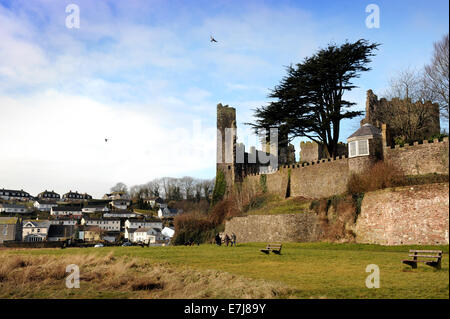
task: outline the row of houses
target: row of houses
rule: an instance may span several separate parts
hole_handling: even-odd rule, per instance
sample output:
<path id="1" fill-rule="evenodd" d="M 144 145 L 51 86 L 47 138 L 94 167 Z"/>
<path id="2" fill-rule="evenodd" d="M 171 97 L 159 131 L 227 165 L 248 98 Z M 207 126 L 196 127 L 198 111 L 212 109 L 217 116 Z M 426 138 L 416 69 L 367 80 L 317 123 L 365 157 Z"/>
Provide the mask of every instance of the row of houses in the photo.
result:
<path id="1" fill-rule="evenodd" d="M 52 190 L 53 191 L 45 191 L 40 193 L 35 197 L 32 196 L 27 192 L 23 190 L 18 190 L 6 189 L 2 188 L 0 191 L 0 198 L 6 200 L 15 200 L 26 201 L 35 199 L 54 200 L 61 200 L 61 196 Z M 70 190 L 70 191 L 62 196 L 62 200 L 68 201 L 77 200 L 89 200 L 94 198 L 86 193 L 82 193 L 74 192 Z"/>
<path id="2" fill-rule="evenodd" d="M 86 242 L 95 241 L 105 241 L 113 243 L 117 241 L 124 232 L 124 239 L 129 242 L 150 244 L 169 241 L 174 233 L 174 229 L 167 227 L 163 227 L 162 221 L 148 221 L 137 219 L 129 219 L 125 221 L 125 230 L 123 233 L 120 220 L 104 220 L 83 218 L 80 224 L 71 222 L 69 223 L 64 222 L 60 224 L 58 220 L 26 220 L 22 221 L 17 217 L 0 217 L 0 243 L 7 241 L 22 241 L 26 242 L 57 241 L 77 240 Z"/>

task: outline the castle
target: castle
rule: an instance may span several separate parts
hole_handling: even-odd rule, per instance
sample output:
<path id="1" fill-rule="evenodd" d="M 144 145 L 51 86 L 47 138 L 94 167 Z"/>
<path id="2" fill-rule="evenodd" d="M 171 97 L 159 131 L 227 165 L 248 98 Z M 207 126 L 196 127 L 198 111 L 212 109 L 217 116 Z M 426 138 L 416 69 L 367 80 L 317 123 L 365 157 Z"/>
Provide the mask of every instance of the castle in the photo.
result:
<path id="1" fill-rule="evenodd" d="M 244 145 L 236 143 L 236 109 L 220 103 L 217 107 L 217 174 L 220 170 L 224 174 L 228 191 L 234 184 L 246 180 L 257 184 L 263 174 L 268 192 L 276 193 L 283 197 L 290 196 L 300 196 L 308 198 L 328 197 L 346 192 L 348 179 L 352 173 L 362 172 L 379 160 L 388 161 L 399 168 L 407 175 L 420 175 L 433 173 L 448 174 L 448 137 L 444 137 L 442 141 L 435 139 L 430 144 L 427 139 L 402 146 L 392 144 L 392 130 L 388 124 L 381 122 L 384 108 L 392 107 L 391 102 L 384 99 L 379 100 L 370 89 L 367 93 L 366 116 L 361 122 L 361 127 L 347 138 L 347 144 L 340 144 L 338 150 L 339 157 L 331 158 L 324 158 L 320 145 L 311 142 L 301 143 L 300 162 L 295 162 L 293 145 L 280 144 L 267 146 L 264 151 L 256 151 L 253 146 L 249 153 L 245 152 Z M 422 104 L 432 109 L 432 116 L 426 127 L 427 134 L 433 135 L 439 132 L 439 109 L 437 104 Z"/>

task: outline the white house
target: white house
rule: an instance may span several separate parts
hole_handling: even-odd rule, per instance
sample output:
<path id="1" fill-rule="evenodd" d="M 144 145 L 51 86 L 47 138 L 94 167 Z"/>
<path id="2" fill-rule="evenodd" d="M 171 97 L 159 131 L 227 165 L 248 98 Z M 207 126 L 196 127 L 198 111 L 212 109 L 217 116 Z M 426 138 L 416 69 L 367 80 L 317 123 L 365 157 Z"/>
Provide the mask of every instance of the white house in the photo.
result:
<path id="1" fill-rule="evenodd" d="M 182 213 L 184 211 L 181 209 L 172 209 L 165 207 L 167 208 L 160 208 L 158 211 L 158 217 L 161 218 L 171 218 L 176 216 Z"/>
<path id="2" fill-rule="evenodd" d="M 50 226 L 50 222 L 47 220 L 37 221 L 39 220 L 29 220 L 27 221 L 23 221 L 22 226 L 22 240 L 26 242 L 46 241 L 48 232 Z"/>
<path id="3" fill-rule="evenodd" d="M 120 231 L 120 220 L 116 219 L 91 219 L 83 217 L 81 221 L 81 225 L 91 226 L 95 226 L 98 227 L 103 230 L 110 231 Z"/>
<path id="4" fill-rule="evenodd" d="M 157 204 L 160 208 L 162 204 L 163 205 L 167 206 L 167 204 L 165 204 L 163 199 L 161 197 L 157 196 L 158 197 L 153 197 L 145 199 L 144 200 L 145 203 L 151 206 L 151 208 L 154 208 Z"/>
<path id="5" fill-rule="evenodd" d="M 109 210 L 109 208 L 105 205 L 87 205 L 86 207 L 82 208 L 82 212 L 85 213 L 106 212 L 110 211 Z"/>
<path id="6" fill-rule="evenodd" d="M 157 228 L 162 229 L 162 221 L 147 221 L 139 219 L 129 219 L 125 221 L 125 228 L 135 229 L 140 228 Z"/>
<path id="7" fill-rule="evenodd" d="M 65 217 L 60 217 L 60 218 L 49 220 L 50 224 L 53 225 L 57 225 L 74 226 L 78 224 L 78 223 L 76 219 Z"/>
<path id="8" fill-rule="evenodd" d="M 127 210 L 111 210 L 111 211 L 104 213 L 103 212 L 103 217 L 106 218 L 133 218 L 137 217 L 138 214 L 134 212 Z"/>
<path id="9" fill-rule="evenodd" d="M 160 229 L 152 228 L 139 228 L 137 229 L 136 229 L 132 232 L 130 232 L 130 239 L 129 239 L 131 242 L 149 244 L 153 244 L 163 239 L 163 237 Z"/>
<path id="10" fill-rule="evenodd" d="M 130 204 L 130 200 L 124 199 L 118 199 L 111 201 L 110 205 L 111 204 L 114 208 L 121 210 L 126 210 Z"/>
<path id="11" fill-rule="evenodd" d="M 52 207 L 50 213 L 53 216 L 59 217 L 60 216 L 71 216 L 75 218 L 81 218 L 82 216 L 82 211 L 80 207 L 76 207 L 68 206 L 63 205 L 63 206 Z"/>
<path id="12" fill-rule="evenodd" d="M 45 211 L 50 212 L 52 207 L 57 207 L 58 205 L 56 201 L 54 200 L 47 200 L 37 199 L 33 204 L 34 207 L 40 211 Z"/>
<path id="13" fill-rule="evenodd" d="M 1 212 L 6 213 L 27 213 L 29 212 L 28 208 L 24 205 L 16 204 L 0 204 L 0 214 Z"/>

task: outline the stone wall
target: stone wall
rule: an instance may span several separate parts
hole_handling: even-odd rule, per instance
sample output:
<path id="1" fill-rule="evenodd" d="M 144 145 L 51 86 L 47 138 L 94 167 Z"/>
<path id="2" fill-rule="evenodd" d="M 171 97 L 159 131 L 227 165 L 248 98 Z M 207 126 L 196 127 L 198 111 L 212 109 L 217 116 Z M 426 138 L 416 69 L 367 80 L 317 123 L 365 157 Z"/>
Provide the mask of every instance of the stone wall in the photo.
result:
<path id="1" fill-rule="evenodd" d="M 323 160 L 318 163 L 311 163 L 314 165 L 301 166 L 293 165 L 294 168 L 291 168 L 290 177 L 290 192 L 291 196 L 300 196 L 308 198 L 318 198 L 327 197 L 343 193 L 346 191 L 349 174 L 348 158 L 341 158 L 343 159 L 327 160 Z"/>
<path id="2" fill-rule="evenodd" d="M 412 244 L 449 244 L 448 232 L 449 228 L 449 183 L 441 183 L 407 187 L 387 189 L 366 193 L 362 203 L 361 212 L 355 227 L 356 241 L 360 243 L 371 243 L 387 245 Z"/>
<path id="3" fill-rule="evenodd" d="M 402 170 L 407 175 L 419 175 L 432 173 L 449 174 L 449 144 L 447 136 L 440 143 L 437 139 L 432 143 L 430 143 L 426 140 L 420 144 L 416 142 L 412 145 L 406 145 L 402 147 L 396 144 L 395 148 L 385 147 L 384 152 L 384 160 L 390 162 Z"/>
<path id="4" fill-rule="evenodd" d="M 229 234 L 235 233 L 237 238 L 237 243 L 252 242 L 309 242 L 318 240 L 320 233 L 320 227 L 318 217 L 315 213 L 301 213 L 297 214 L 273 215 L 252 215 L 244 217 L 235 217 L 226 222 L 224 233 Z"/>
<path id="5" fill-rule="evenodd" d="M 322 144 L 319 144 L 315 142 L 305 142 L 301 141 L 300 144 L 300 162 L 315 162 L 324 158 L 327 158 L 324 153 L 324 149 Z M 339 142 L 337 145 L 337 151 L 336 156 L 348 156 L 348 148 L 346 144 Z"/>

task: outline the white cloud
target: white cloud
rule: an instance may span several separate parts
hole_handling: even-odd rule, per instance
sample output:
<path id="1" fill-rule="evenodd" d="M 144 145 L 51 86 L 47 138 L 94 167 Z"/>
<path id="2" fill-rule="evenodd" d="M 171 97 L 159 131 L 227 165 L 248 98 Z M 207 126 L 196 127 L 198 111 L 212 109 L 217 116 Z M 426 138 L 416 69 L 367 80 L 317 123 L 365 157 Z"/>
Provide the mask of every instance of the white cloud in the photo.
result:
<path id="1" fill-rule="evenodd" d="M 215 164 L 215 137 L 213 128 L 205 127 L 194 134 L 194 123 L 188 128 L 178 127 L 169 123 L 156 112 L 140 112 L 99 103 L 85 97 L 64 95 L 53 90 L 26 98 L 0 98 L 0 143 L 2 150 L 2 164 L 0 168 L 0 175 L 5 186 L 29 189 L 34 194 L 45 188 L 57 189 L 61 192 L 68 191 L 68 188 L 90 192 L 100 197 L 101 188 L 105 192 L 116 182 L 121 181 L 131 185 L 145 182 L 153 178 L 165 175 L 176 175 L 188 170 L 194 171 L 208 168 Z"/>

